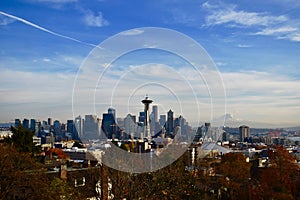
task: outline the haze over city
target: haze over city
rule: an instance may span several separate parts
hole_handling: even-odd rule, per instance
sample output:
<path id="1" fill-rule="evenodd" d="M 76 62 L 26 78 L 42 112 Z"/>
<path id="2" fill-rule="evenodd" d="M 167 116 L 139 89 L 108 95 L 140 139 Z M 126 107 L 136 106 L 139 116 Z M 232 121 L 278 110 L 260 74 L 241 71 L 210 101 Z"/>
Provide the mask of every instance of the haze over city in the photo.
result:
<path id="1" fill-rule="evenodd" d="M 213 106 L 219 110 L 212 117 L 210 96 L 202 77 L 195 74 L 190 63 L 177 55 L 158 49 L 154 46 L 129 53 L 118 58 L 104 74 L 101 85 L 93 85 L 97 90 L 95 94 L 95 110 L 99 117 L 110 105 L 117 109 L 117 116 L 124 117 L 129 113 L 136 113 L 142 110 L 143 106 L 140 102 L 148 93 L 159 108 L 159 112 L 164 114 L 171 108 L 179 115 L 185 116 L 189 122 L 206 121 L 223 116 L 239 122 L 259 122 L 262 126 L 272 124 L 283 126 L 293 126 L 300 125 L 300 77 L 299 69 L 300 31 L 300 4 L 297 0 L 264 2 L 256 1 L 236 3 L 232 1 L 188 1 L 180 2 L 174 1 L 93 1 L 67 0 L 36 0 L 14 1 L 2 0 L 0 4 L 0 67 L 1 71 L 0 76 L 0 122 L 9 122 L 16 118 L 36 118 L 45 119 L 50 116 L 65 121 L 73 117 L 72 98 L 74 83 L 86 58 L 97 45 L 114 35 L 124 31 L 129 36 L 143 34 L 139 27 L 162 27 L 180 32 L 191 38 L 201 45 L 214 62 L 220 74 L 220 79 L 225 85 L 219 85 L 221 93 L 226 94 L 226 110 L 223 101 L 216 101 Z M 94 111 L 81 109 L 81 115 L 90 114 Z M 200 103 L 201 119 L 195 106 Z M 194 99 L 194 89 L 199 97 L 198 102 Z M 151 84 L 142 85 L 151 81 L 160 85 Z"/>

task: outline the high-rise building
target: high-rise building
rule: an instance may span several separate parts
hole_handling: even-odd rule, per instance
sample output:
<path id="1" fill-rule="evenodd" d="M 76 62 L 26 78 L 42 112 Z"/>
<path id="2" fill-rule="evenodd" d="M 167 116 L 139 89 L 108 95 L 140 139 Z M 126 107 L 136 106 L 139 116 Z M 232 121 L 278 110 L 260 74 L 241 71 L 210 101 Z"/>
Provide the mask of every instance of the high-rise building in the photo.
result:
<path id="1" fill-rule="evenodd" d="M 159 122 L 160 126 L 165 127 L 166 125 L 166 115 L 160 115 L 160 117 Z"/>
<path id="2" fill-rule="evenodd" d="M 76 131 L 78 135 L 78 140 L 81 136 L 82 138 L 83 126 L 83 121 L 80 115 L 79 116 L 75 118 L 75 123 L 74 121 Z"/>
<path id="3" fill-rule="evenodd" d="M 118 137 L 116 136 L 117 132 L 117 125 L 113 114 L 111 113 L 103 113 L 102 123 L 101 130 L 105 135 L 108 139 L 112 139 Z"/>
<path id="4" fill-rule="evenodd" d="M 117 118 L 117 124 L 120 129 L 124 129 L 124 119 L 122 118 Z"/>
<path id="5" fill-rule="evenodd" d="M 197 128 L 194 139 L 193 138 L 194 142 L 198 142 L 202 139 L 203 141 L 204 132 L 205 134 L 205 129 L 203 125 L 202 126 Z"/>
<path id="6" fill-rule="evenodd" d="M 124 125 L 125 133 L 132 136 L 133 137 L 137 137 L 137 135 L 135 135 L 136 129 L 136 117 L 130 114 L 128 114 L 124 119 Z"/>
<path id="7" fill-rule="evenodd" d="M 35 132 L 35 126 L 36 120 L 34 119 L 30 119 L 30 129 Z"/>
<path id="8" fill-rule="evenodd" d="M 27 119 L 23 119 L 23 120 L 22 124 L 24 128 L 29 129 L 29 120 Z"/>
<path id="9" fill-rule="evenodd" d="M 15 126 L 17 127 L 21 125 L 21 120 L 19 119 L 15 119 Z"/>
<path id="10" fill-rule="evenodd" d="M 98 121 L 97 115 L 85 115 L 84 127 L 84 131 L 83 138 L 88 139 L 99 139 L 100 134 L 99 130 Z"/>
<path id="11" fill-rule="evenodd" d="M 41 128 L 41 122 L 40 121 L 36 121 L 35 124 L 35 134 L 38 136 L 40 134 Z"/>
<path id="12" fill-rule="evenodd" d="M 116 110 L 113 108 L 109 108 L 108 110 L 108 114 L 112 114 L 114 118 L 115 122 L 116 120 Z"/>
<path id="13" fill-rule="evenodd" d="M 61 124 L 60 121 L 56 120 L 55 120 L 53 124 L 54 136 L 57 138 L 63 139 L 62 138 Z"/>
<path id="14" fill-rule="evenodd" d="M 205 122 L 205 127 L 204 136 L 206 139 L 210 139 L 208 138 L 212 139 L 212 135 L 211 124 L 207 122 L 206 124 Z"/>
<path id="15" fill-rule="evenodd" d="M 49 126 L 52 126 L 53 125 L 53 121 L 52 118 L 48 118 L 48 120 L 47 121 Z"/>
<path id="16" fill-rule="evenodd" d="M 240 142 L 244 142 L 248 140 L 249 138 L 250 140 L 250 130 L 249 126 L 247 126 L 243 125 L 239 127 L 239 130 Z"/>
<path id="17" fill-rule="evenodd" d="M 170 135 L 172 135 L 174 132 L 174 122 L 173 111 L 171 110 L 169 110 L 167 114 L 167 118 L 166 129 L 166 133 Z"/>
<path id="18" fill-rule="evenodd" d="M 78 133 L 76 127 L 75 129 L 75 125 L 74 120 L 67 120 L 67 133 L 69 133 L 71 135 L 72 139 L 76 140 L 80 139 L 78 137 Z"/>
<path id="19" fill-rule="evenodd" d="M 145 112 L 139 112 L 139 118 L 138 122 L 140 123 L 144 123 L 145 117 Z"/>
<path id="20" fill-rule="evenodd" d="M 150 115 L 150 131 L 152 135 L 154 135 L 158 132 L 159 132 L 161 127 L 159 126 L 158 121 L 158 107 L 159 106 L 156 105 L 152 106 L 152 111 Z"/>
<path id="21" fill-rule="evenodd" d="M 158 106 L 157 105 L 153 105 L 152 108 L 152 110 L 154 122 L 158 122 Z"/>

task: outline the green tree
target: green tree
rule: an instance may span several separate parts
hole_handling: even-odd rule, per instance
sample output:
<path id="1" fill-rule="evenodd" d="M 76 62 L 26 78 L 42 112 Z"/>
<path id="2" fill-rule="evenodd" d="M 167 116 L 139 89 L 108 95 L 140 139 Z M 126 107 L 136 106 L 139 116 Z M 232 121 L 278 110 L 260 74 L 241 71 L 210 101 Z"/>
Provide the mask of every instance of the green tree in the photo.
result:
<path id="1" fill-rule="evenodd" d="M 79 192 L 75 189 L 73 187 L 69 186 L 66 180 L 63 180 L 59 178 L 54 178 L 51 183 L 49 189 L 50 189 L 49 196 L 56 200 L 62 200 L 60 199 L 67 200 L 77 200 L 83 199 L 83 198 Z"/>
<path id="2" fill-rule="evenodd" d="M 40 146 L 36 146 L 33 142 L 33 140 L 34 132 L 30 130 L 26 129 L 21 125 L 16 127 L 11 126 L 11 132 L 13 133 L 11 137 L 6 137 L 3 141 L 3 143 L 11 144 L 12 145 L 20 152 L 25 152 L 33 154 L 38 153 L 42 150 L 41 149 Z"/>

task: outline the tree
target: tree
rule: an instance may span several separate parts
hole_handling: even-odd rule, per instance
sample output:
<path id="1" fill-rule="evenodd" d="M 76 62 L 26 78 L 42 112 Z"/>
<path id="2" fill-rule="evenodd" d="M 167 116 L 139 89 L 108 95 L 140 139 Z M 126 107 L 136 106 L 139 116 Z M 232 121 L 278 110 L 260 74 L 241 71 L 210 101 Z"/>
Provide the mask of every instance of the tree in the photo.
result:
<path id="1" fill-rule="evenodd" d="M 53 197 L 53 199 L 62 200 L 60 199 L 69 200 L 77 200 L 83 199 L 83 198 L 79 192 L 72 187 L 68 185 L 67 181 L 59 178 L 54 178 L 51 183 L 49 189 L 50 193 L 48 197 L 49 199 L 49 196 Z"/>
<path id="2" fill-rule="evenodd" d="M 293 199 L 297 197 L 297 192 L 299 189 L 299 181 L 300 179 L 298 167 L 295 163 L 295 159 L 288 152 L 284 147 L 280 146 L 275 146 L 274 150 L 268 150 L 269 161 L 269 165 L 267 168 L 263 169 L 259 179 L 259 181 L 261 188 L 261 192 L 256 192 L 261 198 L 274 199 Z"/>
<path id="3" fill-rule="evenodd" d="M 223 192 L 222 198 L 227 199 L 248 199 L 249 197 L 248 198 L 249 193 L 247 192 L 249 189 L 250 172 L 251 164 L 246 162 L 246 157 L 244 154 L 238 153 L 230 153 L 223 155 L 220 165 L 217 167 L 217 171 L 221 176 L 218 182 L 220 183 L 219 188 L 223 188 L 222 192 Z"/>
<path id="4" fill-rule="evenodd" d="M 41 151 L 41 148 L 33 143 L 33 140 L 34 132 L 30 130 L 26 129 L 21 125 L 20 125 L 16 127 L 11 126 L 11 132 L 13 133 L 11 137 L 7 137 L 2 141 L 5 143 L 13 145 L 19 152 L 25 152 L 33 154 L 38 153 Z"/>
<path id="5" fill-rule="evenodd" d="M 112 169 L 108 169 L 108 177 L 110 178 L 112 185 L 112 193 L 116 199 L 140 199 L 185 199 L 203 199 L 204 193 L 199 184 L 197 177 L 189 171 L 185 170 L 186 163 L 185 162 L 185 158 L 186 154 L 185 154 L 170 165 L 157 171 L 148 173 L 134 174 L 122 172 Z"/>
<path id="6" fill-rule="evenodd" d="M 0 199 L 10 199 L 14 196 L 20 196 L 24 199 L 46 199 L 44 195 L 46 194 L 47 188 L 46 182 L 46 177 L 41 169 L 41 164 L 37 163 L 31 156 L 30 154 L 17 151 L 12 145 L 0 144 Z"/>

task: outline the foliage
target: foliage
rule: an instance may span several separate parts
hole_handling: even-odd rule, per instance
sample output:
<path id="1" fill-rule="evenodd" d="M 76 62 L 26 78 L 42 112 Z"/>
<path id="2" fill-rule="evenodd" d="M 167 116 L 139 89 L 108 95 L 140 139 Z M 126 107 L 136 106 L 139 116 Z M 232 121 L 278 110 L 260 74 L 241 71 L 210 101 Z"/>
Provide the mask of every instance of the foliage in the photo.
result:
<path id="1" fill-rule="evenodd" d="M 33 140 L 34 132 L 30 130 L 25 128 L 21 125 L 20 125 L 16 127 L 11 126 L 11 132 L 13 133 L 11 137 L 6 137 L 3 141 L 3 143 L 10 144 L 14 146 L 19 152 L 25 152 L 33 154 L 40 153 L 41 151 L 41 150 L 40 146 L 36 146 L 33 142 Z"/>
<path id="2" fill-rule="evenodd" d="M 40 171 L 41 167 L 41 164 L 37 163 L 31 156 L 30 154 L 17 151 L 14 147 L 10 145 L 0 144 L 0 199 L 10 199 L 14 196 L 22 196 L 23 194 L 24 199 L 32 199 L 36 198 L 45 199 L 44 195 L 46 190 L 45 180 L 46 178 L 44 175 L 43 171 Z M 25 196 L 23 191 L 27 191 Z"/>
<path id="3" fill-rule="evenodd" d="M 169 199 L 203 199 L 204 192 L 198 184 L 197 179 L 194 174 L 189 171 L 185 171 L 185 160 L 183 156 L 169 166 L 166 167 L 155 172 L 138 174 L 134 174 L 122 172 L 113 169 L 109 169 L 108 176 L 113 186 L 112 191 L 113 194 L 116 199 L 121 199 L 125 198 L 128 199 Z"/>
<path id="4" fill-rule="evenodd" d="M 225 195 L 223 195 L 224 198 L 233 199 L 247 199 L 249 194 L 244 191 L 248 191 L 250 176 L 250 172 L 251 164 L 246 162 L 246 157 L 244 154 L 238 153 L 230 153 L 223 155 L 220 165 L 217 167 L 217 171 L 221 176 L 219 180 L 218 179 L 219 187 L 220 188 L 222 188 Z"/>
<path id="5" fill-rule="evenodd" d="M 59 200 L 61 199 L 66 200 L 79 200 L 83 198 L 84 197 L 81 197 L 80 193 L 72 187 L 68 185 L 68 184 L 66 181 L 59 178 L 54 178 L 51 183 L 50 186 L 50 193 L 53 198 Z"/>
<path id="6" fill-rule="evenodd" d="M 0 144 L 0 200 L 13 199 L 42 199 L 46 200 L 75 199 L 83 199 L 80 195 L 74 188 L 70 186 L 63 180 L 56 178 L 52 181 L 43 169 L 43 165 L 35 160 L 30 153 L 20 152 L 12 145 Z"/>
<path id="7" fill-rule="evenodd" d="M 281 146 L 276 146 L 273 150 L 269 150 L 268 155 L 269 153 L 269 165 L 267 168 L 263 169 L 259 179 L 260 187 L 260 191 L 256 191 L 257 196 L 261 198 L 268 199 L 294 199 L 298 196 L 297 191 L 299 191 L 299 182 L 300 176 L 298 168 L 295 163 L 293 157 L 288 153 L 286 149 Z"/>

